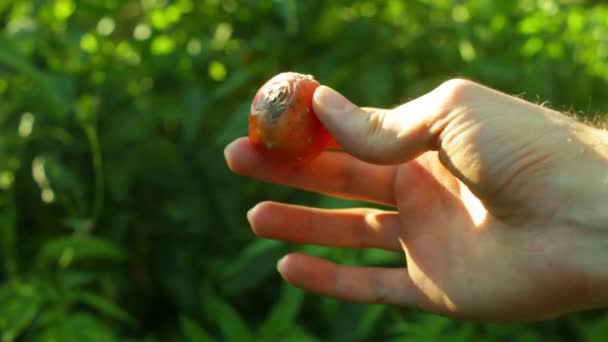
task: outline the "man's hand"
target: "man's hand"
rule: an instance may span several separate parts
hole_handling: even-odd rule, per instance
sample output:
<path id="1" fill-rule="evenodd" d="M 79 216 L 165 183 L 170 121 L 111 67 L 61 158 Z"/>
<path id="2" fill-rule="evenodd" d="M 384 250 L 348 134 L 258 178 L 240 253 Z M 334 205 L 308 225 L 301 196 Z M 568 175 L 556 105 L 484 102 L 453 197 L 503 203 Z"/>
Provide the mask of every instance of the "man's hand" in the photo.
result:
<path id="1" fill-rule="evenodd" d="M 225 153 L 229 167 L 238 174 L 337 197 L 385 204 L 394 208 L 391 212 L 372 209 L 328 210 L 268 202 L 257 205 L 247 214 L 253 229 L 259 236 L 296 243 L 359 248 L 371 247 L 405 252 L 407 268 L 379 268 L 342 266 L 311 256 L 293 253 L 280 260 L 278 268 L 284 279 L 295 286 L 324 295 L 357 302 L 393 304 L 417 308 L 449 316 L 496 321 L 525 321 L 549 318 L 563 313 L 608 305 L 608 141 L 608 133 L 584 125 L 559 113 L 495 91 L 466 80 L 450 80 L 424 96 L 391 110 L 359 108 L 329 88 L 320 86 L 315 93 L 315 111 L 344 151 L 326 151 L 308 165 L 297 168 L 286 168 L 263 161 L 244 137 L 227 146 Z"/>

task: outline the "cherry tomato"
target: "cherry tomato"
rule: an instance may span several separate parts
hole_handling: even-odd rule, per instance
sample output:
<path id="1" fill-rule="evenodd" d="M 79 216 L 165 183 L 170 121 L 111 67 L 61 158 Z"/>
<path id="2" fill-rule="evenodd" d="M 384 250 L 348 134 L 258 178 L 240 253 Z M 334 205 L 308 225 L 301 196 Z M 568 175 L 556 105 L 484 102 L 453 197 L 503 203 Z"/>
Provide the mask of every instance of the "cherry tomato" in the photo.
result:
<path id="1" fill-rule="evenodd" d="M 319 83 L 311 76 L 290 72 L 285 72 L 277 75 L 264 84 L 255 95 L 250 109 L 248 134 L 250 141 L 266 159 L 285 164 L 303 164 L 310 161 L 327 148 L 332 138 L 314 112 L 312 102 L 313 94 Z"/>

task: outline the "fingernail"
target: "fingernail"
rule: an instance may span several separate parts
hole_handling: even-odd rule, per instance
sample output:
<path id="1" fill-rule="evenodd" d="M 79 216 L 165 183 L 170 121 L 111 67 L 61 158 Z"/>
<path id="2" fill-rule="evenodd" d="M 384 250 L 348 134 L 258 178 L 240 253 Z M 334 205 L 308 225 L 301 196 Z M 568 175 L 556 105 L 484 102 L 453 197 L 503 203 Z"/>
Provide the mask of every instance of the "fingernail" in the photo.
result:
<path id="1" fill-rule="evenodd" d="M 355 105 L 338 92 L 326 86 L 321 85 L 317 89 L 314 94 L 314 99 L 317 104 L 322 108 L 328 111 L 336 113 L 344 112 L 352 109 Z"/>
<path id="2" fill-rule="evenodd" d="M 249 209 L 246 214 L 247 219 L 250 225 L 251 225 L 252 222 L 253 212 L 255 208 L 254 206 L 253 208 Z"/>
<path id="3" fill-rule="evenodd" d="M 277 266 L 276 266 L 279 273 L 282 273 L 283 269 L 284 268 L 287 257 L 288 256 L 283 256 L 282 258 L 277 261 Z"/>
<path id="4" fill-rule="evenodd" d="M 226 160 L 228 160 L 230 151 L 237 141 L 235 140 L 226 145 L 225 147 L 223 153 L 224 151 L 224 156 Z"/>

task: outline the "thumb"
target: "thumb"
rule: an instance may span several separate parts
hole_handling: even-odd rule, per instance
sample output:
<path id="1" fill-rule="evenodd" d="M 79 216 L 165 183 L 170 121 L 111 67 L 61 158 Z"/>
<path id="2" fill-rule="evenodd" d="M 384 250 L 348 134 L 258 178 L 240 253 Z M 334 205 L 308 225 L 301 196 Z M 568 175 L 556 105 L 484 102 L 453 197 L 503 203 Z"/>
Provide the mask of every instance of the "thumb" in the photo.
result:
<path id="1" fill-rule="evenodd" d="M 433 116 L 429 109 L 436 106 L 429 107 L 430 101 L 426 95 L 391 110 L 365 108 L 359 107 L 351 102 L 338 92 L 326 86 L 319 86 L 314 93 L 313 103 L 316 114 L 338 143 L 348 152 L 359 159 L 376 164 L 397 164 L 414 158 L 426 151 L 434 148 L 435 142 L 432 126 Z"/>

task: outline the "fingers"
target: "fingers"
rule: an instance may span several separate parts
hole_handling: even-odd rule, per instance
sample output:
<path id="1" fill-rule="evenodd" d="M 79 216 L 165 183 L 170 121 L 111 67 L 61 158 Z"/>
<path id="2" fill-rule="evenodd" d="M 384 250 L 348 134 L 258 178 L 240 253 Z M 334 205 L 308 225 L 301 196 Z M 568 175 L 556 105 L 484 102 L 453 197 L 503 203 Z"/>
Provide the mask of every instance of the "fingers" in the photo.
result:
<path id="1" fill-rule="evenodd" d="M 340 145 L 347 151 L 360 159 L 374 163 L 383 164 L 395 164 L 413 159 L 424 152 L 437 149 L 439 139 L 451 120 L 451 115 L 463 100 L 467 91 L 475 83 L 463 80 L 453 80 L 445 83 L 433 91 L 412 101 L 391 110 L 386 110 L 358 107 L 334 90 L 325 86 L 319 86 L 315 92 L 313 101 L 315 112 Z"/>
<path id="2" fill-rule="evenodd" d="M 299 167 L 287 167 L 270 163 L 262 158 L 246 138 L 241 138 L 228 145 L 225 150 L 225 155 L 229 168 L 238 174 L 253 177 L 265 181 L 285 185 L 347 199 L 353 199 L 367 201 L 389 205 L 395 205 L 393 186 L 396 172 L 396 166 L 383 166 L 366 163 L 342 152 L 325 151 L 310 163 Z"/>
<path id="3" fill-rule="evenodd" d="M 260 236 L 300 244 L 313 244 L 338 247 L 373 247 L 398 251 L 402 249 L 399 242 L 400 222 L 398 213 L 371 209 L 349 209 L 327 210 L 270 202 L 262 202 L 249 211 L 248 218 L 255 233 Z"/>
<path id="4" fill-rule="evenodd" d="M 318 258 L 301 254 L 289 254 L 279 261 L 277 267 L 280 274 L 286 281 L 294 286 L 325 296 L 333 297 L 338 299 L 364 303 L 383 303 L 404 306 L 418 306 L 420 294 L 412 282 L 405 268 L 395 269 L 387 268 L 343 266 Z"/>

